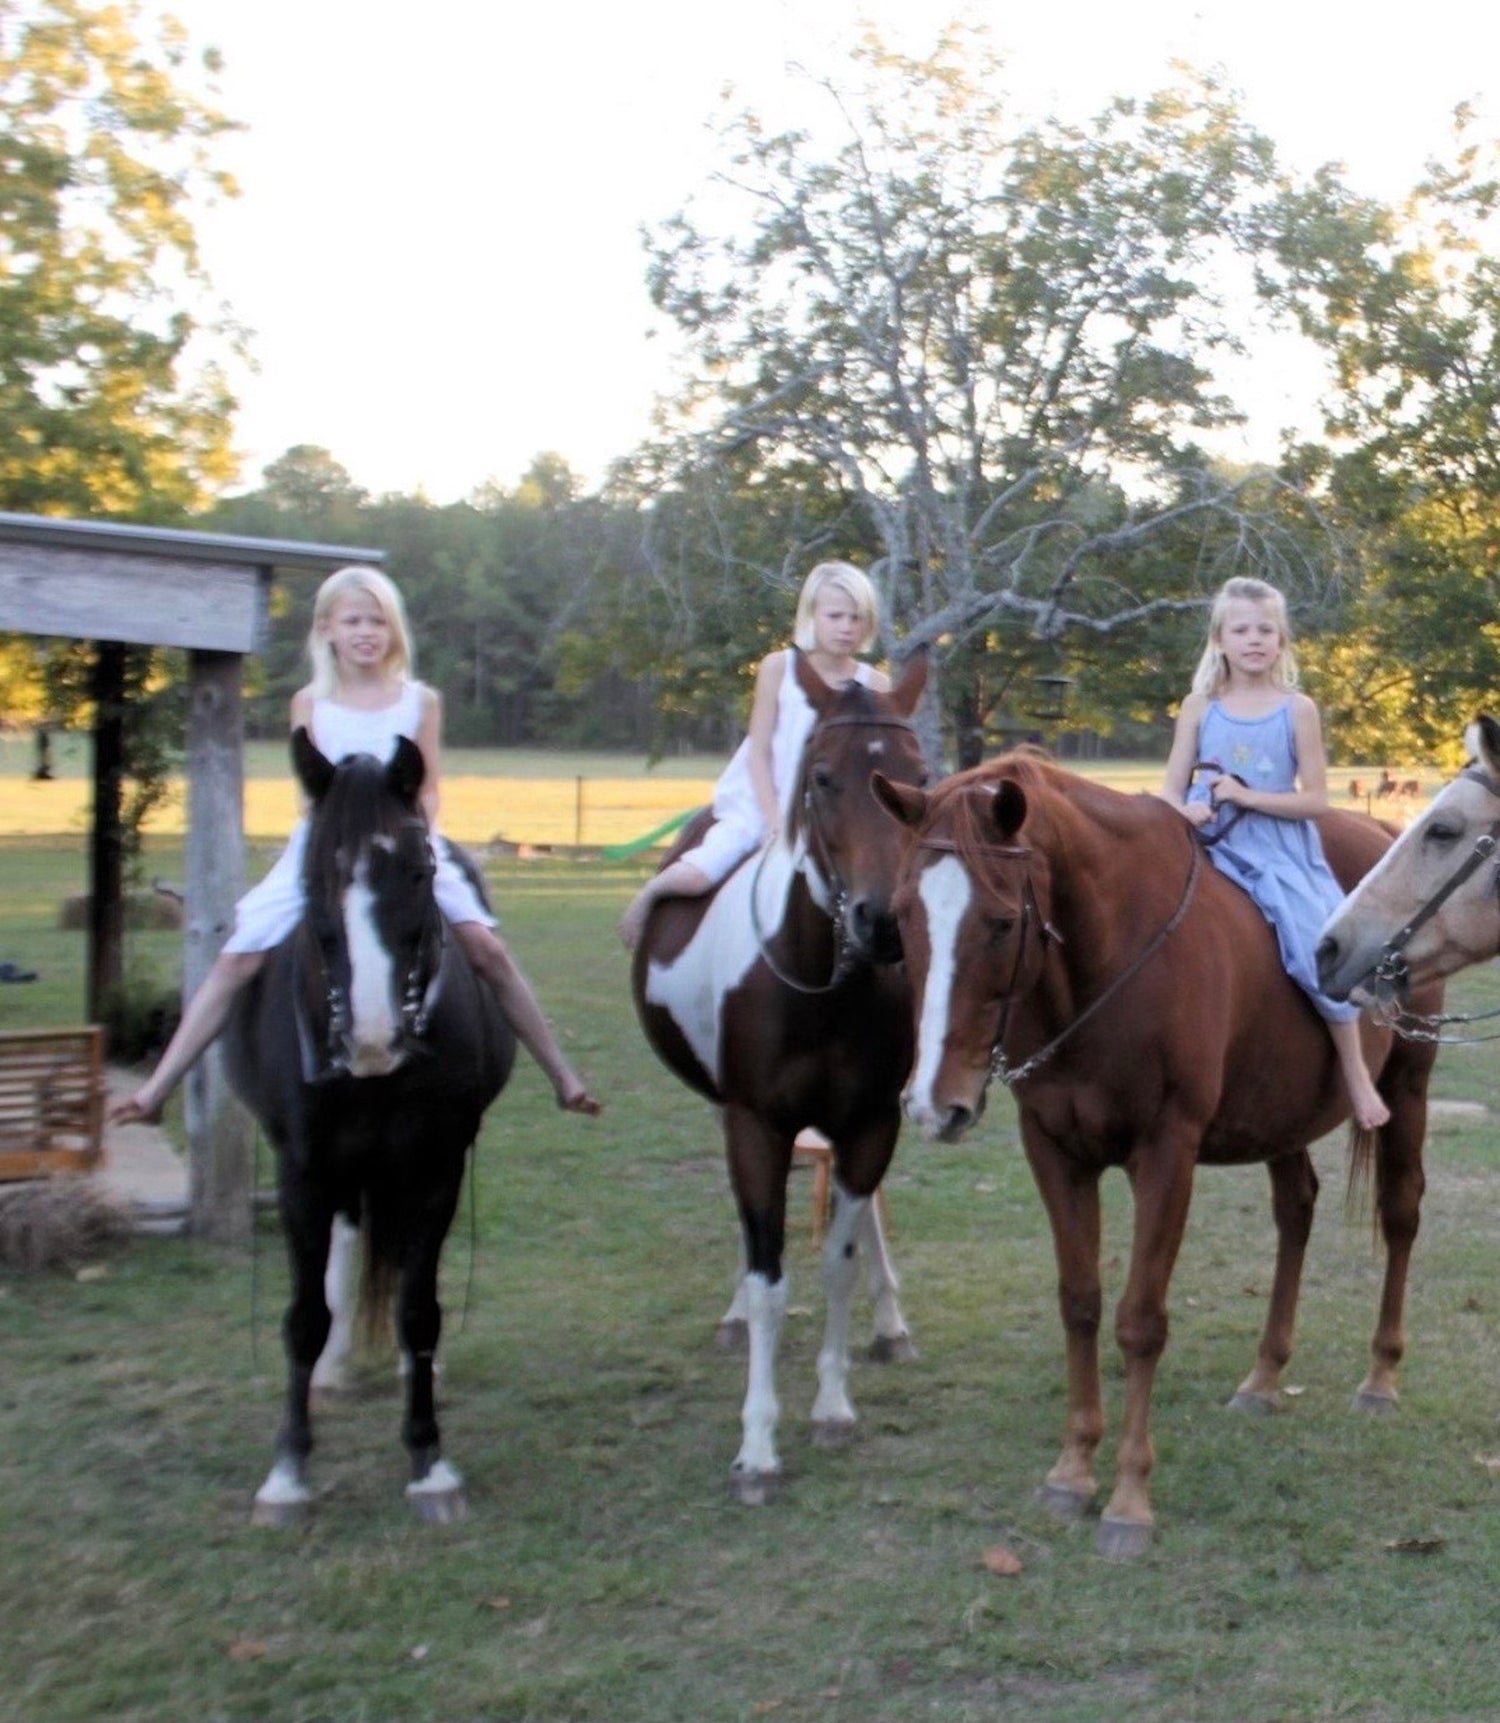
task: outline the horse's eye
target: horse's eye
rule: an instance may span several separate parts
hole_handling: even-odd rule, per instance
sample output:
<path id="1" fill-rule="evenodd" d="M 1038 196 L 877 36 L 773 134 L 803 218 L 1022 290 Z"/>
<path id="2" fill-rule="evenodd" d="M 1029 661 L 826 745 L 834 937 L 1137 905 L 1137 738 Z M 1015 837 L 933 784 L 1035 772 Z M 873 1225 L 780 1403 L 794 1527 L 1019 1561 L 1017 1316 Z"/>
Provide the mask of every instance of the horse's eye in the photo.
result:
<path id="1" fill-rule="evenodd" d="M 1439 847 L 1451 846 L 1462 837 L 1462 828 L 1444 820 L 1434 820 L 1428 825 L 1423 834 L 1423 841 Z"/>
<path id="2" fill-rule="evenodd" d="M 815 766 L 811 774 L 814 787 L 823 792 L 828 792 L 834 788 L 834 779 L 832 774 L 825 766 Z"/>
<path id="3" fill-rule="evenodd" d="M 999 946 L 1009 939 L 1016 925 L 1014 917 L 994 917 L 989 919 L 989 943 L 993 946 Z"/>

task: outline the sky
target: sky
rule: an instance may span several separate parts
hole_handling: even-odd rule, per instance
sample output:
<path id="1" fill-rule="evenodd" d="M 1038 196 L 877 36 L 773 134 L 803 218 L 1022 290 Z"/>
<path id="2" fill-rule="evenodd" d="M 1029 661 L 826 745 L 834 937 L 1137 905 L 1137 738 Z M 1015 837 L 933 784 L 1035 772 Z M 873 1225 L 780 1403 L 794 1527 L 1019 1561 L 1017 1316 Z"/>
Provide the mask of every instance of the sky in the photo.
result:
<path id="1" fill-rule="evenodd" d="M 540 451 L 560 452 L 589 485 L 648 431 L 653 398 L 670 383 L 671 338 L 653 326 L 639 229 L 679 210 L 714 170 L 711 123 L 730 84 L 743 104 L 775 111 L 803 87 L 787 67 L 836 72 L 865 19 L 896 47 L 924 54 L 961 0 L 756 0 L 752 6 L 697 0 L 422 0 L 399 8 L 352 0 L 161 0 L 197 43 L 217 45 L 226 60 L 217 99 L 246 128 L 216 158 L 237 176 L 243 196 L 199 217 L 200 238 L 217 293 L 248 331 L 257 371 L 235 377 L 244 489 L 291 444 L 324 446 L 365 489 L 456 501 L 489 481 L 512 487 Z M 1221 71 L 1294 167 L 1340 160 L 1358 189 L 1395 200 L 1447 144 L 1454 104 L 1475 99 L 1489 135 L 1500 135 L 1500 7 L 1436 0 L 1400 14 L 1347 0 L 1080 0 L 1048 6 L 969 0 L 963 15 L 983 23 L 1007 64 L 1006 88 L 1030 111 L 1084 117 L 1111 95 L 1157 88 L 1174 57 Z M 1245 453 L 1271 454 L 1280 425 L 1308 419 L 1314 372 L 1290 350 L 1256 367 Z"/>

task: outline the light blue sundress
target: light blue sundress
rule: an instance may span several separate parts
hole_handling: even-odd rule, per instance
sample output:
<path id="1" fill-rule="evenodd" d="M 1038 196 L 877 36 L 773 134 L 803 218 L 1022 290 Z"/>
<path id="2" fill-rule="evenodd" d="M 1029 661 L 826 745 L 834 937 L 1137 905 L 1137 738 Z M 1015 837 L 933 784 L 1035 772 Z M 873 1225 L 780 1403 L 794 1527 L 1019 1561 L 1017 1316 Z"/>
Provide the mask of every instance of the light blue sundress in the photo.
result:
<path id="1" fill-rule="evenodd" d="M 1285 968 L 1326 1021 L 1348 1021 L 1360 1016 L 1359 1007 L 1327 998 L 1317 987 L 1315 951 L 1323 927 L 1344 896 L 1325 859 L 1317 829 L 1310 820 L 1281 818 L 1224 804 L 1214 819 L 1200 829 L 1205 840 L 1224 834 L 1207 851 L 1216 869 L 1249 893 L 1275 930 Z M 1199 762 L 1215 764 L 1256 790 L 1287 792 L 1297 787 L 1297 757 L 1290 699 L 1258 720 L 1231 717 L 1216 699 L 1209 706 L 1200 725 L 1197 750 Z M 1189 790 L 1188 802 L 1208 802 L 1208 773 Z"/>

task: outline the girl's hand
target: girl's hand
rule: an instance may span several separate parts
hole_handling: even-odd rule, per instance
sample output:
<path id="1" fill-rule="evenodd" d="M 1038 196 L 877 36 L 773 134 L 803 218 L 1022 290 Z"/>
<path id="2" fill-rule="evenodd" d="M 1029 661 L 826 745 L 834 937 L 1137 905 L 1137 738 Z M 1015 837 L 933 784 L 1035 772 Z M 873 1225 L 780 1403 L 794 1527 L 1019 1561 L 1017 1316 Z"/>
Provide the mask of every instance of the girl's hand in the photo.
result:
<path id="1" fill-rule="evenodd" d="M 1211 804 L 1199 801 L 1183 805 L 1180 811 L 1191 826 L 1199 829 L 1214 819 L 1215 811 Z"/>
<path id="2" fill-rule="evenodd" d="M 565 1111 L 590 1117 L 596 1117 L 603 1113 L 603 1104 L 589 1093 L 585 1085 L 578 1078 L 571 1078 L 565 1086 L 561 1086 L 556 1090 L 558 1106 Z"/>
<path id="3" fill-rule="evenodd" d="M 1213 779 L 1210 785 L 1210 793 L 1213 803 L 1217 805 L 1228 803 L 1249 807 L 1252 793 L 1247 786 L 1231 774 L 1225 773 Z"/>

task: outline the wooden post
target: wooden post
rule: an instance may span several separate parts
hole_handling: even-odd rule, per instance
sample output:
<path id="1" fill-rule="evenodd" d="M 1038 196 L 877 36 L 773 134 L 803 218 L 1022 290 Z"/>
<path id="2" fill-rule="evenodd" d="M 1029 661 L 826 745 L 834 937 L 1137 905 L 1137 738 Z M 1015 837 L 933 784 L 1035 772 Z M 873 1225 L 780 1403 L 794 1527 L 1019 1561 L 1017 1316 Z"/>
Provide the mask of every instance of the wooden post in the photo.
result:
<path id="1" fill-rule="evenodd" d="M 188 743 L 188 831 L 185 855 L 183 993 L 185 1002 L 198 989 L 232 928 L 234 908 L 244 885 L 242 656 L 237 653 L 200 650 L 191 653 L 191 696 Z M 220 1048 L 215 1044 L 199 1061 L 185 1082 L 185 1117 L 190 1149 L 190 1231 L 196 1236 L 227 1245 L 248 1242 L 253 1222 L 253 1142 L 250 1122 L 229 1091 Z"/>
<path id="2" fill-rule="evenodd" d="M 123 836 L 124 703 L 126 647 L 119 642 L 98 643 L 90 683 L 95 712 L 93 732 L 93 817 L 90 847 L 90 891 L 88 921 L 87 1011 L 90 1022 L 104 1022 L 108 1003 L 120 988 L 123 974 Z"/>

